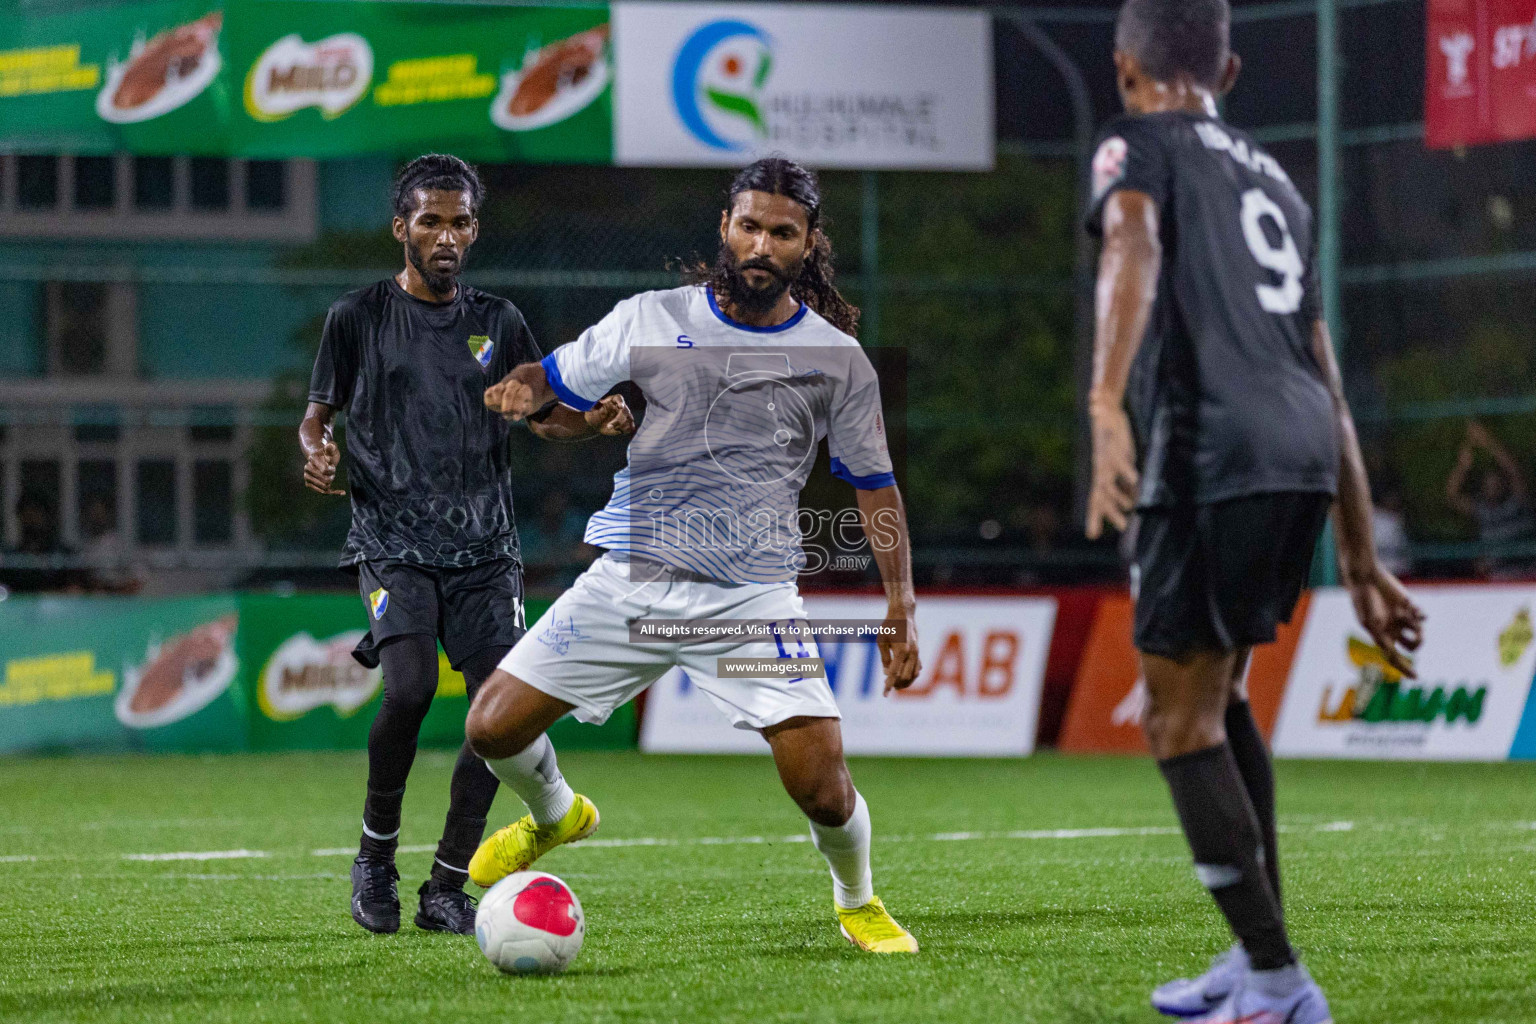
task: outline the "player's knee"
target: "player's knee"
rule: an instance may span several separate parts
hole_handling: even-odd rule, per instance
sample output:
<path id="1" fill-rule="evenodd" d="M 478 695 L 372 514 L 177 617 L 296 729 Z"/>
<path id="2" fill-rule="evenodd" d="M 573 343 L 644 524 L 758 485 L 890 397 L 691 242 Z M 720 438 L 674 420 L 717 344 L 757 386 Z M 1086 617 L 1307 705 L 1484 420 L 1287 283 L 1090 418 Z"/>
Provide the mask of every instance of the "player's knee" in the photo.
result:
<path id="1" fill-rule="evenodd" d="M 846 823 L 854 812 L 856 800 L 854 787 L 844 772 L 834 773 L 807 786 L 799 792 L 791 794 L 802 811 L 809 819 L 817 824 L 830 827 L 837 827 Z"/>
<path id="2" fill-rule="evenodd" d="M 496 702 L 483 699 L 475 700 L 466 719 L 466 738 L 472 751 L 481 758 L 495 760 L 513 756 L 523 751 L 539 736 L 538 732 L 524 727 L 497 713 Z"/>
<path id="3" fill-rule="evenodd" d="M 1219 744 L 1225 740 L 1223 719 L 1202 709 L 1176 706 L 1159 706 L 1155 704 L 1148 709 L 1143 725 L 1150 750 L 1157 759 L 1164 759 L 1208 748 Z"/>

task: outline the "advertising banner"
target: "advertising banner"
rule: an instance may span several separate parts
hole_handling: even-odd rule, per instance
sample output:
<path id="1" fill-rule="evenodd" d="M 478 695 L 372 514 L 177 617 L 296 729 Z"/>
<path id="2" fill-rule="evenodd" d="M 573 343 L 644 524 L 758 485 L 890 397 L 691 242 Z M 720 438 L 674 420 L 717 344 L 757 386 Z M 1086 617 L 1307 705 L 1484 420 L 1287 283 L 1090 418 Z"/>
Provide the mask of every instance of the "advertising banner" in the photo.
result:
<path id="1" fill-rule="evenodd" d="M 0 17 L 0 148 L 43 151 L 217 154 L 264 158 L 318 158 L 365 153 L 412 155 L 432 149 L 452 151 L 472 160 L 507 162 L 608 162 L 612 154 L 612 123 L 608 12 L 603 7 L 586 8 L 273 0 L 165 0 L 94 8 L 86 13 Z"/>
<path id="2" fill-rule="evenodd" d="M 1428 0 L 1425 99 L 1427 145 L 1437 148 L 1536 138 L 1536 0 Z"/>
<path id="3" fill-rule="evenodd" d="M 1011 597 L 919 597 L 917 624 L 923 671 L 911 689 L 886 697 L 878 648 L 871 642 L 821 642 L 829 682 L 843 716 L 842 731 L 845 750 L 850 754 L 956 756 L 1021 756 L 1033 750 L 1042 681 L 1056 610 L 1055 599 Z M 683 671 L 673 671 L 650 688 L 640 743 L 647 752 L 718 753 L 767 753 L 768 747 L 756 732 L 735 729 Z M 814 619 L 881 620 L 886 603 L 878 597 L 806 597 L 807 612 Z"/>
<path id="4" fill-rule="evenodd" d="M 246 746 L 247 705 L 236 646 L 240 622 L 235 598 L 223 597 L 137 602 L 108 598 L 10 598 L 0 606 L 0 753 L 70 747 L 106 750 L 236 750 Z"/>
<path id="5" fill-rule="evenodd" d="M 994 164 L 993 57 L 990 14 L 980 11 L 864 6 L 626 2 L 613 4 L 617 78 L 615 158 L 620 165 L 683 166 L 739 166 L 767 153 L 780 153 L 818 167 L 988 169 Z"/>
<path id="6" fill-rule="evenodd" d="M 1489 585 L 1474 587 L 1410 587 L 1426 614 L 1424 642 L 1414 661 L 1418 679 L 1407 679 L 1394 670 L 1357 624 L 1348 595 L 1340 589 L 1316 592 L 1288 685 L 1274 740 L 1275 753 L 1282 756 L 1442 760 L 1502 760 L 1508 757 L 1530 691 L 1536 660 L 1532 621 L 1536 586 Z"/>
<path id="7" fill-rule="evenodd" d="M 1133 603 L 1127 594 L 1101 599 L 1073 687 L 1058 745 L 1062 751 L 1096 753 L 1148 753 L 1142 727 L 1148 697 L 1132 641 Z M 1304 595 L 1290 623 L 1278 628 L 1276 642 L 1256 648 L 1248 670 L 1248 690 L 1251 707 L 1260 730 L 1268 738 L 1278 715 L 1288 675 L 1307 616 L 1309 596 Z"/>
<path id="8" fill-rule="evenodd" d="M 219 153 L 230 145 L 229 131 L 239 96 L 231 91 L 226 66 L 227 43 L 222 5 L 215 0 L 160 0 L 46 15 L 0 14 L 0 147 L 17 151 L 100 153 L 123 151 L 142 153 Z"/>
<path id="9" fill-rule="evenodd" d="M 382 697 L 382 672 L 359 666 L 350 653 L 367 628 L 367 615 L 355 594 L 245 595 L 155 600 L 113 597 L 12 598 L 0 603 L 0 753 L 62 749 L 95 750 L 258 750 L 362 748 Z M 439 650 L 439 687 L 420 734 L 421 746 L 461 745 L 468 706 L 465 682 Z M 599 728 L 565 719 L 549 731 L 556 743 L 569 748 L 626 748 L 635 745 L 636 715 L 628 704 Z M 529 600 L 527 614 L 541 615 L 548 602 Z"/>
<path id="10" fill-rule="evenodd" d="M 369 151 L 413 155 L 427 149 L 452 152 L 472 160 L 504 162 L 609 162 L 613 145 L 608 13 L 604 8 L 512 7 L 426 3 L 360 3 L 343 0 L 301 0 L 297 2 L 240 3 L 230 29 L 231 82 L 240 97 L 235 146 L 244 156 L 321 158 Z"/>

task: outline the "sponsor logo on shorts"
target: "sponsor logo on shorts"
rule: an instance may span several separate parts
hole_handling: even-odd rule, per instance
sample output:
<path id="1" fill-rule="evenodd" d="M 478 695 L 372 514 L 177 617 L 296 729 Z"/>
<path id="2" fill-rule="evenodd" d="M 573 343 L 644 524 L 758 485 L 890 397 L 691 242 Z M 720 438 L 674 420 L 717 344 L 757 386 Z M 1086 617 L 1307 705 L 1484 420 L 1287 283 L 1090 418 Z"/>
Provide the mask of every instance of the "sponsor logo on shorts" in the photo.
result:
<path id="1" fill-rule="evenodd" d="M 369 602 L 373 617 L 376 621 L 382 618 L 387 609 L 389 601 L 389 595 L 387 590 L 383 588 L 378 588 L 369 595 Z"/>
<path id="2" fill-rule="evenodd" d="M 471 353 L 482 368 L 487 368 L 492 356 L 494 344 L 488 336 L 480 335 L 473 335 L 468 338 L 468 345 Z"/>
<path id="3" fill-rule="evenodd" d="M 572 643 L 581 640 L 590 639 L 590 635 L 583 633 L 575 623 L 573 617 L 564 618 L 554 617 L 537 638 L 538 642 L 549 648 L 557 654 L 563 656 L 568 654 Z"/>

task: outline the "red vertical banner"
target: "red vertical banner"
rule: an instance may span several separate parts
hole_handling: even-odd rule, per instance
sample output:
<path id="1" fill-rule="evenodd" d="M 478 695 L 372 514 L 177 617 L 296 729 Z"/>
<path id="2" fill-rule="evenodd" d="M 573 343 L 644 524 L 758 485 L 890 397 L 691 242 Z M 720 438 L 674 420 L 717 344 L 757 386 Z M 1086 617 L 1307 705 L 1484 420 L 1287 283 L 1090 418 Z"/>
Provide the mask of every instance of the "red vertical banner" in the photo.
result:
<path id="1" fill-rule="evenodd" d="M 1425 90 L 1426 140 L 1431 149 L 1536 138 L 1536 0 L 1427 0 L 1426 77 Z"/>

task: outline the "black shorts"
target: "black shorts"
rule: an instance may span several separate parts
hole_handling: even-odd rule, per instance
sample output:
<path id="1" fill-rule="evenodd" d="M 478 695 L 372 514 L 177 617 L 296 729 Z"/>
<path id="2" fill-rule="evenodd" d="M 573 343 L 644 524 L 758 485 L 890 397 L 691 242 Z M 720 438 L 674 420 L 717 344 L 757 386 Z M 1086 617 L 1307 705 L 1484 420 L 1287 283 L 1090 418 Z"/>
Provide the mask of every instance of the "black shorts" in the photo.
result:
<path id="1" fill-rule="evenodd" d="M 1232 651 L 1274 641 L 1278 624 L 1289 621 L 1309 575 L 1314 551 L 1332 503 L 1331 495 L 1313 492 L 1278 492 L 1253 495 L 1209 504 L 1141 509 L 1134 541 L 1132 587 L 1135 600 L 1135 646 L 1140 652 L 1175 658 L 1201 651 Z"/>
<path id="2" fill-rule="evenodd" d="M 498 560 L 463 568 L 434 567 L 401 562 L 362 562 L 355 565 L 361 594 L 369 617 L 370 630 L 353 651 L 354 658 L 369 669 L 379 665 L 378 647 L 388 640 L 401 635 L 425 635 L 437 637 L 456 671 L 472 655 L 491 646 L 513 647 L 525 632 L 523 577 L 520 565 L 514 560 Z"/>

